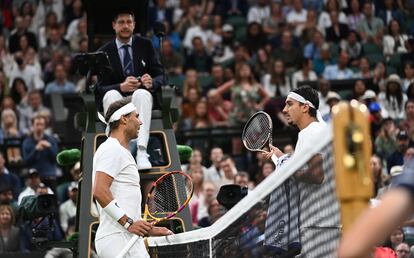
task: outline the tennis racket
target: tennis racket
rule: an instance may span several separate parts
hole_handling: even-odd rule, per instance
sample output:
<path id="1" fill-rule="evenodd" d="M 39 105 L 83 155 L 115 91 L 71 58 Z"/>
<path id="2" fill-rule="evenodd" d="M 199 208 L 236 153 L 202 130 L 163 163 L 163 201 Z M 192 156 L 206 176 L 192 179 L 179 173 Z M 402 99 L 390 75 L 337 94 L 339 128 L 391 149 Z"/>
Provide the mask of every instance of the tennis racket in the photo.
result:
<path id="1" fill-rule="evenodd" d="M 145 209 L 143 218 L 146 222 L 148 215 L 152 220 L 151 224 L 155 225 L 162 221 L 167 220 L 173 217 L 185 208 L 188 204 L 193 194 L 194 189 L 191 177 L 185 173 L 178 171 L 173 171 L 163 175 L 154 182 L 147 196 L 145 204 Z M 140 236 L 134 235 L 133 237 L 116 258 L 122 258 L 136 242 Z"/>
<path id="2" fill-rule="evenodd" d="M 247 150 L 253 151 L 266 152 L 263 148 L 268 144 L 272 145 L 272 132 L 273 134 L 272 127 L 273 129 L 271 117 L 266 113 L 262 111 L 258 111 L 247 121 L 243 130 L 242 137 L 242 141 Z M 273 162 L 277 165 L 277 157 L 274 155 L 271 156 Z"/>

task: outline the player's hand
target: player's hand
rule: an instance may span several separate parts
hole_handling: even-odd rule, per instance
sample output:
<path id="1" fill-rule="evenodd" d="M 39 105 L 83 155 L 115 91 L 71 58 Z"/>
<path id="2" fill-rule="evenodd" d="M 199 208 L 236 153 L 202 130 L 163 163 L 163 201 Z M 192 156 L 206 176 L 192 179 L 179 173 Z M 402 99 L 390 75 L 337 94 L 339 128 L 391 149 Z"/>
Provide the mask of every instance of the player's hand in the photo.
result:
<path id="1" fill-rule="evenodd" d="M 162 236 L 173 235 L 174 233 L 172 231 L 165 227 L 158 227 L 154 226 L 148 233 L 148 235 L 153 236 Z"/>
<path id="2" fill-rule="evenodd" d="M 138 220 L 134 222 L 128 229 L 129 232 L 143 237 L 144 236 L 148 235 L 148 232 L 153 228 L 152 224 L 143 220 Z"/>
<path id="3" fill-rule="evenodd" d="M 121 92 L 134 92 L 141 84 L 137 78 L 132 76 L 128 76 L 123 83 L 120 84 L 120 88 Z"/>
<path id="4" fill-rule="evenodd" d="M 142 85 L 146 87 L 147 89 L 151 89 L 152 87 L 152 77 L 148 74 L 144 74 L 141 78 Z"/>
<path id="5" fill-rule="evenodd" d="M 264 155 L 266 158 L 267 159 L 271 159 L 271 157 L 273 154 L 277 157 L 279 158 L 280 157 L 284 155 L 284 154 L 281 150 L 276 147 L 272 145 L 269 145 L 270 151 L 265 153 Z"/>

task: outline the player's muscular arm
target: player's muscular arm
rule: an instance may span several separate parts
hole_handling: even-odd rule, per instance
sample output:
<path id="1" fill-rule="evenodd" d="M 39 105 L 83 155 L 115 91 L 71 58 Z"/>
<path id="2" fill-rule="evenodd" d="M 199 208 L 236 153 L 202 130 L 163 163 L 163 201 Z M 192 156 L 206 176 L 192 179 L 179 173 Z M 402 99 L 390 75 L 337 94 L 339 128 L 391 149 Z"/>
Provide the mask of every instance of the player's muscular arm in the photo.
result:
<path id="1" fill-rule="evenodd" d="M 93 189 L 93 196 L 98 202 L 101 206 L 102 207 L 106 207 L 113 199 L 112 193 L 110 191 L 110 187 L 113 181 L 113 178 L 107 174 L 103 172 L 97 171 L 97 172 L 95 176 L 95 183 Z"/>
<path id="2" fill-rule="evenodd" d="M 320 154 L 316 154 L 311 158 L 307 164 L 307 168 L 299 170 L 299 171 L 294 174 L 296 180 L 300 181 L 301 182 L 312 184 L 320 184 L 322 183 L 324 179 L 323 162 L 322 156 Z"/>

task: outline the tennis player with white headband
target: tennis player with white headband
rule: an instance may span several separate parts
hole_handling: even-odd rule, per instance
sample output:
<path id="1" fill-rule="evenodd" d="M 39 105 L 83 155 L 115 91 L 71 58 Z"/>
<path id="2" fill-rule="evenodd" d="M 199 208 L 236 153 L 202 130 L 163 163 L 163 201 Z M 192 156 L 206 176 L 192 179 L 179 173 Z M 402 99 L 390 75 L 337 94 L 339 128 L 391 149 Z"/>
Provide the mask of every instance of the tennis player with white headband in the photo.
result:
<path id="1" fill-rule="evenodd" d="M 116 101 L 109 106 L 104 122 L 107 124 L 106 132 L 108 139 L 98 147 L 94 155 L 93 164 L 93 195 L 97 202 L 100 223 L 95 238 L 95 244 L 98 256 L 101 258 L 111 258 L 116 257 L 127 244 L 134 234 L 141 236 L 151 235 L 155 236 L 168 235 L 173 233 L 166 228 L 153 226 L 149 223 L 141 219 L 141 197 L 140 178 L 135 160 L 128 148 L 129 141 L 138 137 L 138 133 L 142 123 L 139 119 L 135 105 L 130 102 L 131 97 Z M 142 239 L 139 239 L 136 243 L 124 257 L 132 257 L 145 258 L 149 257 Z"/>
<path id="2" fill-rule="evenodd" d="M 335 187 L 333 183 L 333 176 L 324 174 L 323 161 L 322 154 L 315 154 L 308 162 L 308 164 L 294 174 L 293 178 L 297 185 L 300 199 L 299 209 L 300 215 L 300 240 L 302 247 L 301 253 L 307 257 L 318 257 L 312 255 L 312 251 L 316 251 L 312 241 L 319 238 L 328 239 L 328 249 L 334 252 L 338 244 L 340 233 L 339 227 L 340 223 L 338 218 L 334 216 L 327 216 L 322 209 L 313 209 L 311 210 L 303 208 L 318 205 L 313 202 L 322 198 L 332 198 L 331 202 L 333 207 L 337 206 L 337 214 L 339 214 L 339 206 L 335 197 Z M 301 153 L 306 142 L 313 138 L 325 125 L 320 113 L 318 110 L 319 106 L 319 101 L 318 92 L 309 86 L 302 86 L 289 93 L 285 102 L 285 106 L 283 110 L 289 124 L 298 127 L 300 131 L 298 137 L 295 149 L 295 153 Z M 268 159 L 273 155 L 277 156 L 276 172 L 290 156 L 286 155 L 275 146 L 270 146 L 271 151 L 265 155 Z M 323 226 L 315 224 L 323 220 Z M 327 248 L 325 244 L 323 248 Z M 313 211 L 318 210 L 318 212 Z"/>

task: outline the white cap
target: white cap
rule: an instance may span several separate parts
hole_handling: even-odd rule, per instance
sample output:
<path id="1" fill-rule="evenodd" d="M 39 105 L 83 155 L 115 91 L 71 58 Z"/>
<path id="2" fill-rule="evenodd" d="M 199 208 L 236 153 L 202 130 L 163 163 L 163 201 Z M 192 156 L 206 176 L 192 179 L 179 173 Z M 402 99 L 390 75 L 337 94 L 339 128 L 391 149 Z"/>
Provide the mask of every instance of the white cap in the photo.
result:
<path id="1" fill-rule="evenodd" d="M 376 94 L 373 90 L 369 90 L 369 89 L 365 91 L 363 95 L 362 97 L 361 95 L 361 99 L 369 99 L 376 98 Z"/>

